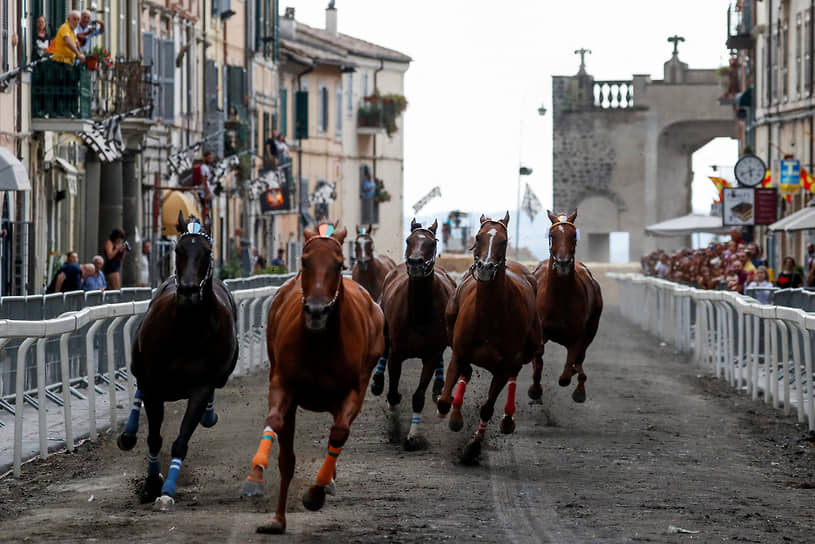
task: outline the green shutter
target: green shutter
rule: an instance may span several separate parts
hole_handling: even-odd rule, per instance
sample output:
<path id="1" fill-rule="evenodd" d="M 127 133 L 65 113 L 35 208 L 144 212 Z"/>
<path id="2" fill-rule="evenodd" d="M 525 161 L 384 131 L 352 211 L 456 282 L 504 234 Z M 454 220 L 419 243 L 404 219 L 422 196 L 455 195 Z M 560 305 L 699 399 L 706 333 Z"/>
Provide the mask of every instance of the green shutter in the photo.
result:
<path id="1" fill-rule="evenodd" d="M 261 39 L 263 35 L 263 0 L 255 0 L 255 23 L 254 27 L 255 37 L 255 51 L 260 51 L 263 46 L 263 43 Z"/>
<path id="2" fill-rule="evenodd" d="M 295 131 L 294 138 L 299 140 L 302 139 L 308 139 L 308 91 L 297 91 L 295 94 L 295 113 L 294 117 L 295 121 Z"/>
<path id="3" fill-rule="evenodd" d="M 244 76 L 245 72 L 242 66 L 227 66 L 228 103 L 229 107 L 235 107 L 242 120 L 245 120 L 244 96 L 245 92 L 244 81 Z"/>
<path id="4" fill-rule="evenodd" d="M 273 48 L 272 57 L 274 62 L 277 63 L 279 62 L 279 38 L 280 34 L 279 29 L 279 0 L 273 0 L 273 24 L 272 35 L 274 40 L 273 43 Z"/>
<path id="5" fill-rule="evenodd" d="M 287 124 L 288 115 L 287 93 L 287 89 L 281 87 L 280 92 L 280 133 L 287 137 L 288 137 Z"/>

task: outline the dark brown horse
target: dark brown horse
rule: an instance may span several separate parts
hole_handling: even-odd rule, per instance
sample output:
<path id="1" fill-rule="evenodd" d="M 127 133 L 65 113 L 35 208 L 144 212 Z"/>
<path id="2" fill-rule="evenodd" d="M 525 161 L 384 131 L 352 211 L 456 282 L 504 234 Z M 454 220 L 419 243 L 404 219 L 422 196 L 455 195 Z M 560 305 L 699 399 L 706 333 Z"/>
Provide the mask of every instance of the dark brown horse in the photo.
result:
<path id="1" fill-rule="evenodd" d="M 357 226 L 357 234 L 354 242 L 355 262 L 352 272 L 352 279 L 364 287 L 375 301 L 379 301 L 382 291 L 384 280 L 388 273 L 396 267 L 396 263 L 389 257 L 385 255 L 374 255 L 374 244 L 371 234 L 372 226 L 370 225 L 366 228 Z"/>
<path id="2" fill-rule="evenodd" d="M 138 330 L 133 346 L 132 371 L 138 386 L 133 407 L 124 431 L 117 441 L 122 450 L 132 449 L 136 442 L 140 407 L 143 400 L 149 428 L 147 440 L 149 457 L 148 473 L 142 498 L 144 502 L 155 499 L 154 509 L 165 511 L 173 509 L 178 474 L 188 449 L 188 443 L 199 422 L 205 427 L 214 426 L 218 419 L 213 407 L 214 389 L 223 387 L 236 365 L 238 351 L 235 303 L 229 291 L 219 279 L 213 277 L 212 239 L 202 228 L 197 219 L 191 216 L 186 222 L 179 211 L 177 228 L 181 236 L 176 245 L 176 273 L 159 287 Z M 164 402 L 188 399 L 179 435 L 172 445 L 172 459 L 166 480 L 162 483 L 158 458 L 162 444 L 161 429 L 164 413 Z"/>
<path id="3" fill-rule="evenodd" d="M 602 293 L 598 283 L 584 263 L 574 261 L 578 232 L 574 223 L 578 213 L 576 209 L 569 217 L 564 213 L 557 215 L 547 212 L 552 223 L 549 230 L 550 258 L 540 263 L 535 272 L 535 276 L 538 283 L 537 308 L 542 328 L 543 343 L 551 340 L 567 348 L 567 359 L 558 383 L 564 387 L 570 385 L 572 376 L 578 374 L 578 384 L 572 396 L 575 402 L 584 402 L 586 398 L 585 387 L 586 377 L 583 367 L 586 351 L 596 334 L 603 307 Z M 542 354 L 535 358 L 533 369 L 533 382 L 529 390 L 529 396 L 534 400 L 540 400 L 542 392 L 540 384 L 543 364 Z"/>
<path id="4" fill-rule="evenodd" d="M 449 424 L 452 431 L 459 431 L 463 425 L 461 410 L 466 386 L 472 375 L 472 364 L 487 369 L 493 376 L 486 402 L 481 406 L 479 428 L 464 450 L 463 460 L 470 463 L 479 455 L 487 424 L 493 414 L 495 402 L 502 389 L 509 382 L 508 394 L 501 426 L 501 432 L 512 433 L 515 427 L 514 423 L 516 378 L 523 365 L 530 361 L 541 349 L 540 326 L 535 305 L 536 283 L 534 277 L 519 263 L 506 260 L 508 213 L 501 221 L 495 221 L 481 216 L 481 225 L 474 242 L 474 263 L 458 287 L 446 310 L 447 330 L 450 335 L 453 352 L 442 393 L 438 401 L 439 414 L 443 418 L 453 406 Z M 458 380 L 458 386 L 453 399 L 453 388 Z"/>
<path id="5" fill-rule="evenodd" d="M 418 386 L 412 397 L 412 422 L 404 445 L 407 450 L 419 449 L 423 444 L 418 431 L 428 385 L 435 374 L 436 378 L 433 389 L 434 403 L 442 389 L 444 368 L 443 353 L 448 344 L 445 326 L 445 312 L 448 302 L 455 290 L 455 282 L 440 265 L 435 264 L 438 242 L 436 238 L 437 222 L 425 229 L 414 219 L 411 224 L 411 232 L 406 241 L 405 266 L 396 268 L 386 277 L 380 302 L 385 318 L 386 353 L 388 360 L 389 389 L 387 399 L 393 410 L 402 399 L 398 389 L 403 360 L 416 356 L 422 360 L 422 371 Z M 383 373 L 375 373 L 371 391 L 377 395 L 382 392 Z"/>
<path id="6" fill-rule="evenodd" d="M 297 406 L 316 412 L 328 412 L 335 418 L 328 439 L 328 453 L 315 481 L 302 498 L 308 510 L 318 510 L 324 505 L 326 492 L 333 493 L 336 460 L 350 433 L 350 426 L 360 411 L 373 368 L 384 351 L 383 316 L 380 308 L 358 283 L 342 277 L 344 229 L 336 233 L 331 225 L 321 225 L 320 233 L 306 229 L 300 273 L 281 287 L 270 307 L 267 330 L 267 342 L 270 364 L 268 405 L 269 410 L 259 448 L 252 461 L 252 470 L 243 485 L 242 492 L 246 496 L 263 495 L 263 478 L 273 441 L 279 437 L 280 448 L 279 457 L 280 486 L 276 512 L 271 522 L 256 529 L 262 533 L 283 533 L 286 527 L 286 500 L 295 465 L 293 444 Z"/>

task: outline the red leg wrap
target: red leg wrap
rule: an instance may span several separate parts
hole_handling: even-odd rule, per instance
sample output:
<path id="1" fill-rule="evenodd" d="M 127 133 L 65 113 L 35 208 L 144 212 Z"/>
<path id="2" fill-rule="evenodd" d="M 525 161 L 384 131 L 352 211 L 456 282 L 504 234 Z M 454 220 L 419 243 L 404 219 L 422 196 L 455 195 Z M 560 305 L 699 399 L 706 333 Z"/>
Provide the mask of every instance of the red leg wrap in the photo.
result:
<path id="1" fill-rule="evenodd" d="M 515 398 L 516 388 L 516 378 L 510 378 L 508 384 L 508 388 L 507 399 L 504 410 L 504 414 L 509 416 L 513 416 L 516 410 Z"/>
<path id="2" fill-rule="evenodd" d="M 460 407 L 463 403 L 464 394 L 466 389 L 467 383 L 467 378 L 461 377 L 458 382 L 458 383 L 452 405 Z"/>

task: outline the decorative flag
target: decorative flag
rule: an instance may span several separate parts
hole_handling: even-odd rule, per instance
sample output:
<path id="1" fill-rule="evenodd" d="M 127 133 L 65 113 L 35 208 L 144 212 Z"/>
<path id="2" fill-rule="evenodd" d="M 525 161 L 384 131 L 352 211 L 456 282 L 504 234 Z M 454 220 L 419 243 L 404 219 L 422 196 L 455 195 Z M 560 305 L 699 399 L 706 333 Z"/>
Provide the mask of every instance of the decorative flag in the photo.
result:
<path id="1" fill-rule="evenodd" d="M 528 183 L 525 186 L 525 190 L 522 205 L 522 210 L 528 215 L 530 222 L 534 221 L 535 216 L 542 210 L 542 206 L 536 195 L 532 190 Z"/>
<path id="2" fill-rule="evenodd" d="M 801 185 L 805 191 L 815 193 L 815 177 L 802 167 L 801 170 Z"/>
<path id="3" fill-rule="evenodd" d="M 720 202 L 723 197 L 723 189 L 732 187 L 732 184 L 724 178 L 712 176 L 709 176 L 709 179 L 713 182 L 717 189 L 719 193 L 719 200 L 713 202 Z"/>
<path id="4" fill-rule="evenodd" d="M 414 213 L 418 213 L 429 201 L 436 197 L 441 197 L 441 191 L 439 186 L 436 186 L 428 193 L 418 201 L 412 206 Z"/>
<path id="5" fill-rule="evenodd" d="M 772 182 L 772 176 L 771 171 L 770 169 L 766 169 L 764 178 L 761 182 L 761 187 L 766 187 L 764 188 L 771 186 Z"/>

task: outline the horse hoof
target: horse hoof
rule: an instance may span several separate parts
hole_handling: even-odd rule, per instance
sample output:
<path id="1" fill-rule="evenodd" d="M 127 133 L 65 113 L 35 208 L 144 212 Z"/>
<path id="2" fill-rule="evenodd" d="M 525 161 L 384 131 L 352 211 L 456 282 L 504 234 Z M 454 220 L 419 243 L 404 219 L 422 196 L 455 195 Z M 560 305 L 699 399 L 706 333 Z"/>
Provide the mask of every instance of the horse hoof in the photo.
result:
<path id="1" fill-rule="evenodd" d="M 404 450 L 409 452 L 422 450 L 428 448 L 428 443 L 426 439 L 419 435 L 415 435 L 406 437 L 403 446 Z"/>
<path id="2" fill-rule="evenodd" d="M 153 507 L 153 511 L 157 512 L 172 513 L 175 509 L 175 503 L 174 498 L 167 495 L 163 495 L 155 500 Z"/>
<path id="3" fill-rule="evenodd" d="M 371 387 L 371 393 L 376 396 L 381 395 L 384 390 L 384 374 L 375 374 L 373 377 Z"/>
<path id="4" fill-rule="evenodd" d="M 245 480 L 242 485 L 240 492 L 242 496 L 247 497 L 264 497 L 264 490 L 263 483 L 249 480 Z"/>
<path id="5" fill-rule="evenodd" d="M 117 439 L 117 445 L 121 451 L 128 451 L 132 449 L 135 445 L 137 441 L 137 435 L 130 435 L 125 433 L 121 433 Z"/>
<path id="6" fill-rule="evenodd" d="M 214 426 L 218 421 L 218 415 L 213 410 L 212 412 L 205 412 L 200 421 L 201 425 L 206 428 L 210 428 Z M 207 415 L 211 413 L 210 417 Z"/>
<path id="7" fill-rule="evenodd" d="M 387 401 L 391 408 L 392 409 L 400 403 L 402 399 L 402 395 L 398 393 L 394 393 L 394 394 L 389 393 L 387 396 Z"/>
<path id="8" fill-rule="evenodd" d="M 335 481 L 336 480 L 332 479 L 329 484 L 325 487 L 325 491 L 327 495 L 334 496 L 336 495 L 336 486 Z"/>
<path id="9" fill-rule="evenodd" d="M 469 441 L 465 447 L 461 457 L 461 462 L 466 465 L 476 464 L 477 460 L 481 453 L 481 448 L 482 440 L 474 438 Z"/>
<path id="10" fill-rule="evenodd" d="M 143 504 L 151 503 L 159 497 L 161 496 L 161 490 L 163 485 L 164 479 L 161 474 L 153 474 L 147 476 L 140 493 L 140 502 Z"/>
<path id="11" fill-rule="evenodd" d="M 437 400 L 437 412 L 439 417 L 443 418 L 449 413 L 451 406 L 451 402 L 447 401 Z"/>
<path id="12" fill-rule="evenodd" d="M 437 402 L 441 394 L 443 389 L 444 381 L 442 380 L 435 380 L 433 385 L 432 392 L 432 396 L 433 402 Z"/>
<path id="13" fill-rule="evenodd" d="M 538 384 L 531 384 L 528 390 L 528 396 L 534 403 L 538 404 L 542 404 L 542 387 Z"/>
<path id="14" fill-rule="evenodd" d="M 305 508 L 311 511 L 318 511 L 325 505 L 326 491 L 325 487 L 313 485 L 304 494 L 302 501 Z"/>
<path id="15" fill-rule="evenodd" d="M 581 403 L 585 402 L 586 398 L 586 394 L 585 391 L 581 391 L 575 390 L 573 393 L 572 397 L 574 401 L 574 402 Z"/>
<path id="16" fill-rule="evenodd" d="M 449 422 L 449 429 L 454 432 L 460 431 L 463 427 L 463 419 L 460 413 L 451 414 Z"/>
<path id="17" fill-rule="evenodd" d="M 256 527 L 256 533 L 263 534 L 283 534 L 285 531 L 285 522 L 279 521 L 276 515 L 272 521 L 266 524 Z"/>
<path id="18" fill-rule="evenodd" d="M 515 429 L 515 424 L 514 420 L 511 416 L 505 415 L 501 418 L 500 427 L 500 431 L 504 434 L 512 434 Z"/>
<path id="19" fill-rule="evenodd" d="M 561 387 L 565 387 L 569 386 L 571 382 L 571 378 L 570 377 L 566 378 L 563 377 L 559 378 L 558 383 Z"/>

